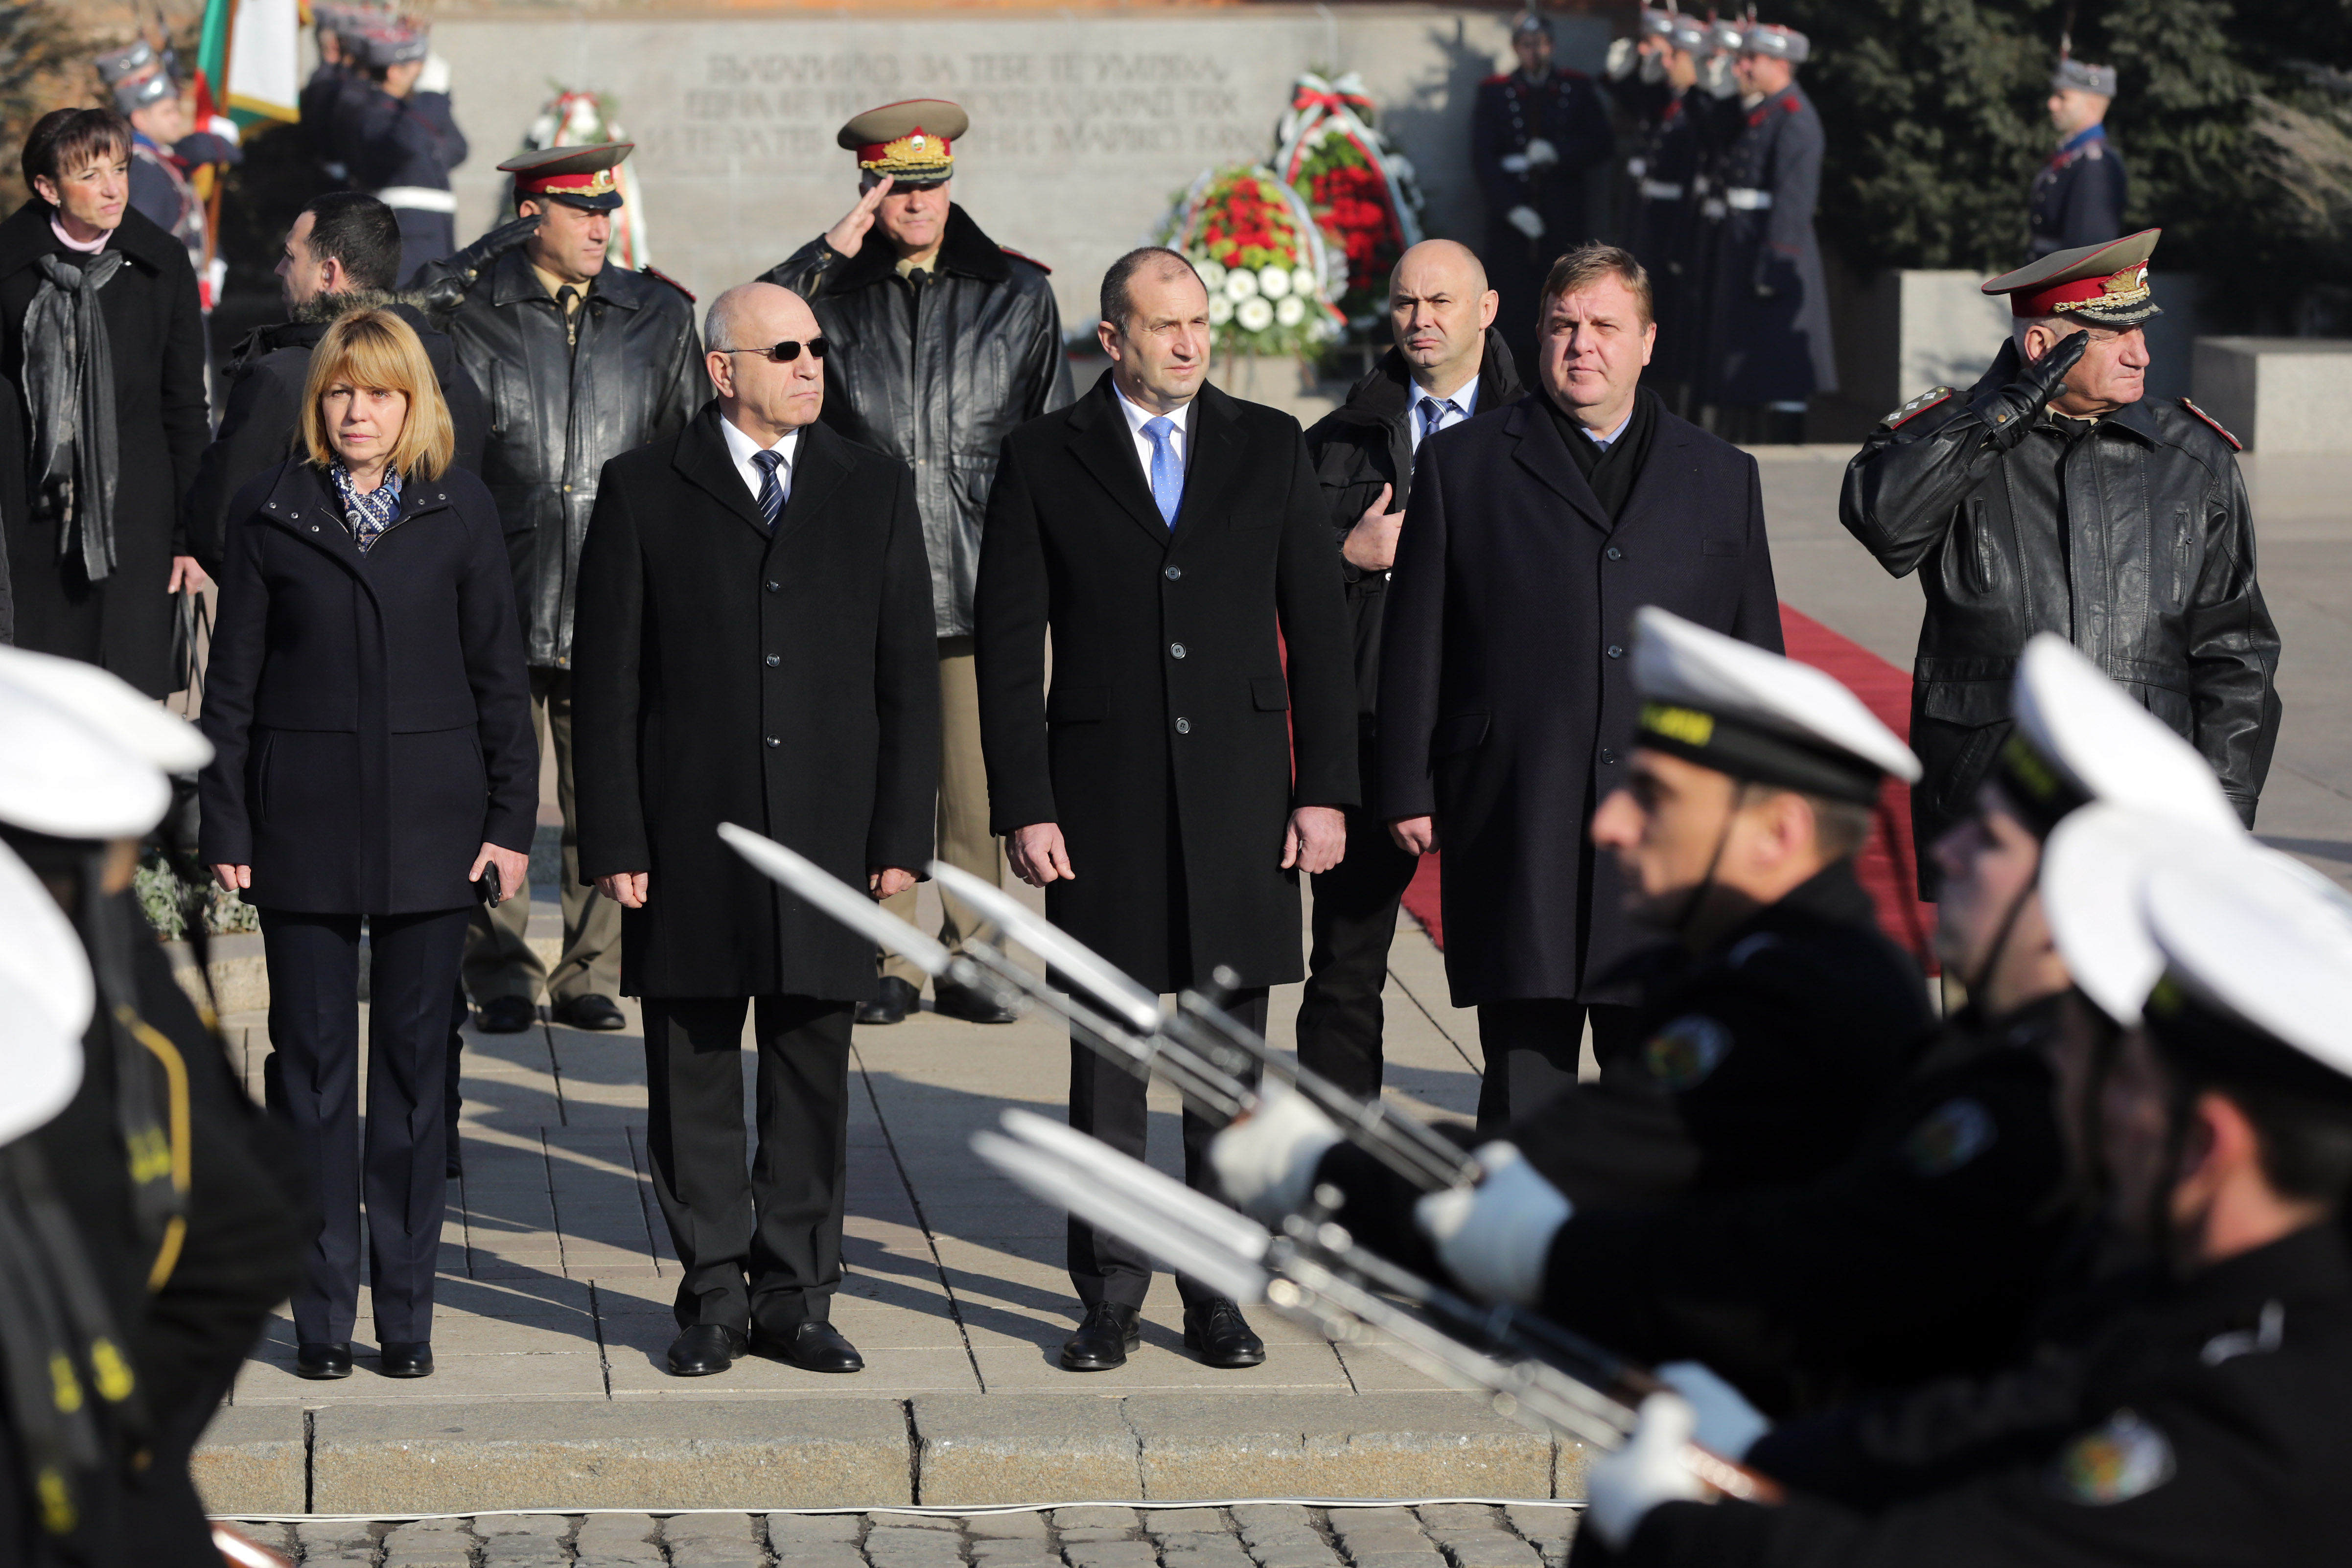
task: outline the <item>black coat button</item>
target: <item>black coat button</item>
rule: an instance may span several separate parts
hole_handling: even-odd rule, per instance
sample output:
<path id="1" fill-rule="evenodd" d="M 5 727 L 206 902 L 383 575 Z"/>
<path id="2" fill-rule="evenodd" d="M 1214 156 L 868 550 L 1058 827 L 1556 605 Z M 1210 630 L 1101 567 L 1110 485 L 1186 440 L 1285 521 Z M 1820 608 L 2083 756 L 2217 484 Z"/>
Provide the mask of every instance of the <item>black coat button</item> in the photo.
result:
<path id="1" fill-rule="evenodd" d="M 1163 573 L 1166 579 L 1172 581 L 1181 579 L 1182 574 L 1181 569 L 1172 565 L 1165 568 Z"/>
<path id="2" fill-rule="evenodd" d="M 1622 559 L 1622 550 L 1617 547 L 1612 546 L 1606 549 L 1605 554 L 1607 559 L 1613 561 Z"/>
<path id="3" fill-rule="evenodd" d="M 1180 660 L 1186 657 L 1186 650 L 1183 644 L 1180 643 L 1171 643 L 1171 653 L 1172 657 Z"/>
<path id="4" fill-rule="evenodd" d="M 778 667 L 781 662 L 780 655 L 772 653 L 765 656 L 765 663 L 768 667 Z"/>
<path id="5" fill-rule="evenodd" d="M 772 593 L 780 591 L 780 582 L 771 579 L 764 584 L 766 591 Z"/>
<path id="6" fill-rule="evenodd" d="M 1603 765 L 1613 765 L 1615 760 L 1613 750 L 1603 747 L 1600 753 L 1600 759 Z"/>
<path id="7" fill-rule="evenodd" d="M 1189 734 L 1190 727 L 1189 720 L 1183 717 L 1178 717 L 1175 721 L 1174 727 L 1179 734 Z"/>
<path id="8" fill-rule="evenodd" d="M 772 736 L 763 737 L 766 747 L 776 747 L 780 746 L 780 737 Z"/>
<path id="9" fill-rule="evenodd" d="M 1622 654 L 1622 649 L 1621 645 L 1611 644 L 1606 651 L 1607 656 L 1612 659 L 1620 658 Z"/>

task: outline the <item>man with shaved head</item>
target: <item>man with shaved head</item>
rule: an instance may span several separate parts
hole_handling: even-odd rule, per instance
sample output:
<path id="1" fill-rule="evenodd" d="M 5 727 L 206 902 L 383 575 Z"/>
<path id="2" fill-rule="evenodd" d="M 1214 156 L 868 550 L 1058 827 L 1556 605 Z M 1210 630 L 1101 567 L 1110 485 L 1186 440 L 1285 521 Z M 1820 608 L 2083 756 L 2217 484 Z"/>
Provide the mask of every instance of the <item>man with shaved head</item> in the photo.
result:
<path id="1" fill-rule="evenodd" d="M 1369 786 L 1375 770 L 1376 705 L 1383 608 L 1420 444 L 1433 432 L 1507 405 L 1524 394 L 1510 351 L 1495 326 L 1498 299 L 1476 255 L 1456 241 L 1433 238 L 1407 249 L 1391 277 L 1390 308 L 1395 344 L 1351 390 L 1344 404 L 1306 433 L 1339 552 L 1353 637 L 1360 764 L 1366 801 L 1348 813 L 1349 855 L 1339 866 L 1314 878 L 1309 968 L 1296 1033 L 1301 1061 L 1360 1095 L 1377 1095 L 1382 1075 L 1383 986 L 1400 900 L 1418 861 L 1391 841 Z"/>
<path id="2" fill-rule="evenodd" d="M 751 825 L 881 898 L 907 890 L 932 855 L 940 705 L 927 559 L 910 468 L 821 424 L 828 342 L 801 297 L 764 281 L 728 290 L 709 309 L 704 368 L 718 394 L 680 431 L 606 464 L 582 559 L 573 649 L 581 872 L 622 909 L 624 994 L 642 998 L 654 1185 L 682 1268 L 668 1369 L 681 1377 L 720 1373 L 748 1350 L 814 1372 L 856 1373 L 863 1360 L 828 1320 L 839 1278 L 852 1009 L 878 989 L 870 946 L 805 904 L 782 896 L 715 835 L 722 821 Z M 740 1056 L 747 999 L 758 1058 L 757 1148 L 746 1170 Z"/>

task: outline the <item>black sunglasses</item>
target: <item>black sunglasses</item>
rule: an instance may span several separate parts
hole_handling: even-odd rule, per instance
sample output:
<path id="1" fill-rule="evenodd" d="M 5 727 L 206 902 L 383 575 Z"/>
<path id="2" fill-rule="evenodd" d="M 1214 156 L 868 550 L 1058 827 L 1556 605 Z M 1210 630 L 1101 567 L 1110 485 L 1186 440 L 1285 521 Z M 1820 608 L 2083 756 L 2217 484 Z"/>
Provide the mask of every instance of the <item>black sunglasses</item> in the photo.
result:
<path id="1" fill-rule="evenodd" d="M 787 363 L 798 359 L 804 346 L 814 359 L 822 361 L 827 357 L 828 341 L 821 335 L 804 343 L 790 340 L 781 341 L 768 348 L 733 349 L 719 351 L 728 353 L 752 353 L 760 355 L 773 362 Z"/>

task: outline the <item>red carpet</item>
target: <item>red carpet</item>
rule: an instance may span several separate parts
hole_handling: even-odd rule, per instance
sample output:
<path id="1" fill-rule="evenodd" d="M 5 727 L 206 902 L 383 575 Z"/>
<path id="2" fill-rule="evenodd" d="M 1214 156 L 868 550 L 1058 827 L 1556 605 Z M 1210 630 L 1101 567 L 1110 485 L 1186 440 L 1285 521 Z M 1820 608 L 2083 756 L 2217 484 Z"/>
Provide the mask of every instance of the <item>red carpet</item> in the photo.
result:
<path id="1" fill-rule="evenodd" d="M 1916 956 L 1931 974 L 1935 972 L 1930 942 L 1934 925 L 1934 906 L 1918 903 L 1907 787 L 1888 780 L 1877 825 L 1858 862 L 1859 878 L 1877 905 L 1880 924 L 1891 939 Z M 1875 716 L 1899 736 L 1907 737 L 1910 674 L 1785 603 L 1780 607 L 1788 655 L 1830 673 L 1854 691 Z M 1440 855 L 1424 857 L 1404 898 L 1405 906 L 1442 950 L 1444 936 L 1440 895 Z"/>

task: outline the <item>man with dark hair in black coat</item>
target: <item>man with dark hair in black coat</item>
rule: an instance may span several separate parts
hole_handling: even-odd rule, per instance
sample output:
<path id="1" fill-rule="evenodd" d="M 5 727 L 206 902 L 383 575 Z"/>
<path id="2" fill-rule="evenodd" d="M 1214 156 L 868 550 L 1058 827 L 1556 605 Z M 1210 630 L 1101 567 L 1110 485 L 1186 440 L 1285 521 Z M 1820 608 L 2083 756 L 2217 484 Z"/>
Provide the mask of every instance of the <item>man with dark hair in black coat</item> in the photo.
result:
<path id="1" fill-rule="evenodd" d="M 1418 854 L 1443 850 L 1446 964 L 1454 1005 L 1478 1008 L 1486 1062 L 1478 1122 L 1494 1128 L 1574 1084 L 1588 1009 L 1601 1057 L 1622 1043 L 1632 988 L 1609 982 L 1610 970 L 1644 939 L 1623 917 L 1616 866 L 1594 853 L 1586 831 L 1597 804 L 1627 777 L 1639 703 L 1625 663 L 1634 610 L 1648 603 L 1777 653 L 1781 636 L 1755 460 L 1669 413 L 1638 381 L 1654 342 L 1646 273 L 1628 252 L 1595 245 L 1562 256 L 1547 281 L 1538 392 L 1425 442 L 1391 586 L 1381 656 L 1378 805 L 1401 846 Z"/>
<path id="2" fill-rule="evenodd" d="M 1376 768 L 1376 715 L 1381 627 L 1390 572 L 1408 505 L 1414 455 L 1429 434 L 1517 400 L 1523 392 L 1507 348 L 1493 325 L 1499 300 L 1475 255 L 1455 241 L 1429 239 L 1401 256 L 1391 282 L 1391 314 L 1397 342 L 1350 391 L 1345 403 L 1306 433 L 1338 544 L 1354 639 L 1360 776 L 1368 781 Z M 1309 969 L 1296 1030 L 1301 1062 L 1361 1096 L 1377 1096 L 1381 1081 L 1385 967 L 1402 897 L 1418 860 L 1391 841 L 1368 790 L 1365 804 L 1347 810 L 1349 852 L 1338 867 L 1314 877 Z"/>
<path id="3" fill-rule="evenodd" d="M 763 877 L 716 836 L 724 821 L 768 834 L 880 899 L 909 887 L 930 859 L 938 771 L 939 691 L 922 540 L 908 466 L 849 441 L 822 423 L 824 340 L 807 306 L 786 289 L 757 281 L 724 293 L 709 310 L 708 371 L 719 394 L 680 432 L 608 463 L 582 562 L 575 650 L 581 873 L 622 907 L 624 990 L 643 998 L 654 1185 L 681 1265 L 667 1369 L 681 1377 L 720 1373 L 749 1349 L 817 1373 L 856 1373 L 865 1363 L 828 1317 L 840 1279 L 851 1011 L 878 986 L 870 945 Z M 747 1174 L 740 1050 L 748 1002 L 758 1058 L 758 1146 Z"/>
<path id="4" fill-rule="evenodd" d="M 387 306 L 418 332 L 449 409 L 457 441 L 455 465 L 478 474 L 488 418 L 483 397 L 446 335 L 435 329 L 417 308 L 390 298 L 401 256 L 401 233 L 394 212 L 373 197 L 353 193 L 332 193 L 313 198 L 298 215 L 286 236 L 278 271 L 289 319 L 249 332 L 226 371 L 226 405 L 183 505 L 183 524 L 192 552 L 208 571 L 218 571 L 229 501 L 247 481 L 284 461 L 298 421 L 311 351 L 335 319 L 354 309 Z"/>
<path id="5" fill-rule="evenodd" d="M 1102 287 L 1100 340 L 1113 365 L 1087 396 L 1008 435 L 990 504 L 975 601 L 981 719 L 993 828 L 1005 835 L 1014 873 L 1045 890 L 1049 916 L 1149 988 L 1163 993 L 1206 983 L 1222 965 L 1234 969 L 1235 1014 L 1263 1030 L 1269 987 L 1300 977 L 1297 873 L 1326 873 L 1344 852 L 1344 810 L 1358 801 L 1347 625 L 1326 505 L 1295 420 L 1206 385 L 1211 340 L 1208 292 L 1183 256 L 1144 246 L 1115 262 Z M 1152 1268 L 1141 1252 L 1074 1219 L 1068 1231 L 1068 1268 L 1087 1315 L 1060 1359 L 1073 1372 L 1116 1368 L 1133 1346 Z M 1147 1141 L 1144 1085 L 1073 1040 L 1070 1124 L 1138 1155 Z M 1187 1343 L 1213 1367 L 1255 1366 L 1265 1352 L 1234 1303 L 1179 1275 Z M 1189 1111 L 1184 1119 L 1185 1167 L 1196 1176 L 1209 1128 Z M 1055 676 L 1045 690 L 1049 628 Z"/>

